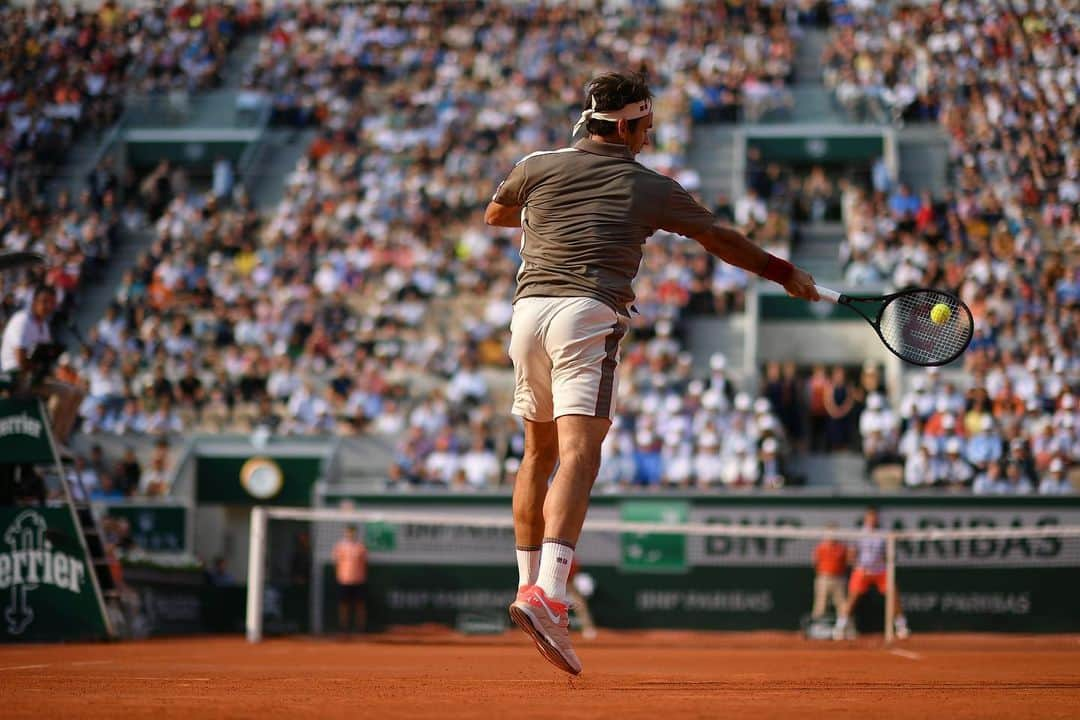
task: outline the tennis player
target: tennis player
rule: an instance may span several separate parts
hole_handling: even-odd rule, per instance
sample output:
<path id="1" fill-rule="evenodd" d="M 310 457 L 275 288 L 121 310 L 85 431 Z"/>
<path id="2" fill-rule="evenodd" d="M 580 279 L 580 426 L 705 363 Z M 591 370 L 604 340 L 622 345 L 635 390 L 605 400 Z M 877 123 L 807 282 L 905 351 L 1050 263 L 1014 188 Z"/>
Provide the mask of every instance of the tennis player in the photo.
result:
<path id="1" fill-rule="evenodd" d="M 864 512 L 863 527 L 867 534 L 859 539 L 849 554 L 854 561 L 854 569 L 849 580 L 847 601 L 839 611 L 836 625 L 834 629 L 834 639 L 841 640 L 848 637 L 850 617 L 859 599 L 874 586 L 883 597 L 887 598 L 887 560 L 886 539 L 877 534 L 879 526 L 879 518 L 877 510 L 871 507 Z M 910 631 L 905 617 L 902 612 L 898 590 L 893 597 L 894 630 L 897 638 L 902 639 L 909 637 Z"/>
<path id="2" fill-rule="evenodd" d="M 620 341 L 627 332 L 634 294 L 631 286 L 642 260 L 642 245 L 658 228 L 691 237 L 719 259 L 778 283 L 793 297 L 818 300 L 811 275 L 762 250 L 739 232 L 723 226 L 678 183 L 635 162 L 635 156 L 646 145 L 653 118 L 651 92 L 642 76 L 608 73 L 589 82 L 586 106 L 573 130 L 588 134 L 569 148 L 534 153 L 521 160 L 499 186 L 484 216 L 488 225 L 522 228 L 521 255 L 511 326 L 510 353 L 516 382 L 512 412 L 525 420 L 525 452 L 514 486 L 513 504 L 520 590 L 509 611 L 514 622 L 532 637 L 543 656 L 565 672 L 577 674 L 582 668 L 569 639 L 566 584 L 600 462 L 600 450 L 615 408 L 616 376 Z M 558 470 L 549 488 L 548 481 L 558 462 Z"/>

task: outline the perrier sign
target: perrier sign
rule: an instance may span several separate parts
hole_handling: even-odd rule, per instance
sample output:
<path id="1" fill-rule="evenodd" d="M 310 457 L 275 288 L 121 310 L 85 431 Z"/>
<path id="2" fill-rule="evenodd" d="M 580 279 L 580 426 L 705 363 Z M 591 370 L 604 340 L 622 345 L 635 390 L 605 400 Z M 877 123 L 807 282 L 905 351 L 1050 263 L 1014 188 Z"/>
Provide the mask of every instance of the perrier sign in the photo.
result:
<path id="1" fill-rule="evenodd" d="M 44 420 L 42 416 L 40 402 L 35 399 L 26 400 L 0 399 L 0 461 L 6 463 L 36 463 L 51 462 L 53 459 Z"/>
<path id="2" fill-rule="evenodd" d="M 6 642 L 20 642 L 103 638 L 106 634 L 104 619 L 89 574 L 92 570 L 79 541 L 68 510 L 64 508 L 32 508 L 2 507 L 0 513 L 0 637 Z"/>

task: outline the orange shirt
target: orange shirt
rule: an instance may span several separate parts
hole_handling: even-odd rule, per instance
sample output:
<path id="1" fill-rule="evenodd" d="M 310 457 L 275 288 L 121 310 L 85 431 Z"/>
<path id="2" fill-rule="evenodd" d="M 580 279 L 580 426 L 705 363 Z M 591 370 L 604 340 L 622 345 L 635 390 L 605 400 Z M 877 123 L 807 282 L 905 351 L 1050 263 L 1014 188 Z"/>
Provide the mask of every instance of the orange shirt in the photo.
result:
<path id="1" fill-rule="evenodd" d="M 824 540 L 815 548 L 814 557 L 816 572 L 821 575 L 834 576 L 841 576 L 845 573 L 847 566 L 847 550 L 846 546 L 835 541 Z"/>
<path id="2" fill-rule="evenodd" d="M 336 576 L 338 584 L 347 585 L 358 585 L 366 582 L 367 566 L 367 550 L 363 543 L 355 540 L 351 541 L 342 538 L 334 547 L 333 555 L 336 567 Z"/>

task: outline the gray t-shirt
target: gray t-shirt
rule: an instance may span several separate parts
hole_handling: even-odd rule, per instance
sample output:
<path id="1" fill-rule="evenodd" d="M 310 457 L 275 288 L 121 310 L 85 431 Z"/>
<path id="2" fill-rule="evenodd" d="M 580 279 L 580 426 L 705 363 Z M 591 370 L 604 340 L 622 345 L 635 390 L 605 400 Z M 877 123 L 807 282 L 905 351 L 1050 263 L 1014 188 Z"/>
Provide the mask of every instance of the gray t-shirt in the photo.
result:
<path id="1" fill-rule="evenodd" d="M 519 162 L 496 191 L 493 201 L 502 205 L 522 207 L 522 261 L 514 300 L 533 296 L 588 297 L 602 301 L 625 316 L 634 298 L 632 282 L 640 267 L 643 242 L 658 229 L 692 237 L 709 229 L 715 222 L 715 216 L 696 202 L 680 184 L 637 163 L 627 146 L 582 139 L 571 148 L 533 153 Z"/>

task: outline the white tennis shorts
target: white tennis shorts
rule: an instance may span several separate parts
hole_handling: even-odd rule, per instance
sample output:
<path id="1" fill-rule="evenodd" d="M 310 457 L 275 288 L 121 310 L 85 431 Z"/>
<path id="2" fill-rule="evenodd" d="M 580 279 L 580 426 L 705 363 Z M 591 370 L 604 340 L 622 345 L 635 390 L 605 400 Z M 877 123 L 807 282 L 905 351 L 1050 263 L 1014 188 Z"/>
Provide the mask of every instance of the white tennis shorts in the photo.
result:
<path id="1" fill-rule="evenodd" d="M 514 304 L 509 352 L 515 370 L 515 388 L 512 412 L 531 421 L 548 422 L 565 415 L 579 415 L 608 418 L 614 414 L 617 385 L 616 369 L 619 358 L 619 345 L 628 328 L 628 320 L 600 300 L 581 297 L 530 297 L 520 299 Z"/>

